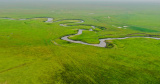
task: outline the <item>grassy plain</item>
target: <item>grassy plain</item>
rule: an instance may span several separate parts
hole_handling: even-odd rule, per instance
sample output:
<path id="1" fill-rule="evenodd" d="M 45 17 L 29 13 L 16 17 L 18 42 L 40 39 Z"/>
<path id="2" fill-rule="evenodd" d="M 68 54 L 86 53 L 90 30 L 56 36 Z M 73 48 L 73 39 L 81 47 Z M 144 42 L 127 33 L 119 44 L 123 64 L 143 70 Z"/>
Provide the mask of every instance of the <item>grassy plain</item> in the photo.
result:
<path id="1" fill-rule="evenodd" d="M 48 19 L 40 18 L 32 19 L 19 21 L 17 20 L 12 20 L 0 19 L 0 84 L 159 84 L 160 82 L 160 40 L 149 39 L 143 38 L 133 38 L 122 40 L 113 40 L 114 48 L 102 48 L 91 46 L 67 42 L 60 39 L 63 36 L 77 33 L 77 29 L 91 29 L 87 26 L 78 26 L 64 27 L 58 25 L 61 23 L 67 22 L 69 21 L 64 21 L 52 23 L 43 23 Z M 48 17 L 53 17 L 55 21 L 63 19 L 81 19 L 85 21 L 83 24 L 87 24 L 105 27 L 108 28 L 104 30 L 92 31 L 85 31 L 82 35 L 71 37 L 71 39 L 80 40 L 90 43 L 98 43 L 99 38 L 117 37 L 134 36 L 145 36 L 149 35 L 159 37 L 160 33 L 160 18 L 158 9 L 159 5 L 155 3 L 150 4 L 148 3 L 144 4 L 140 3 L 110 3 L 107 2 L 103 3 L 62 3 L 40 3 L 36 5 L 32 3 L 23 3 L 19 6 L 17 2 L 11 3 L 7 6 L 0 2 L 0 13 L 1 11 L 0 17 L 21 18 Z M 116 28 L 120 26 L 128 26 L 126 29 L 122 28 Z M 109 20 L 108 16 L 112 17 Z"/>

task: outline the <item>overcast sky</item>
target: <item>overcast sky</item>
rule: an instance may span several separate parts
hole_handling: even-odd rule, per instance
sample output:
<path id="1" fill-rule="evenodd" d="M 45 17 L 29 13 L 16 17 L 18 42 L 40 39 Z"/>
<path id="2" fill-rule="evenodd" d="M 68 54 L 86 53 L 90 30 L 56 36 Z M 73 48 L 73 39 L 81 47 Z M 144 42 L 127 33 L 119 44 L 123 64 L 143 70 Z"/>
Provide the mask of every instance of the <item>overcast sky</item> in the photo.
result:
<path id="1" fill-rule="evenodd" d="M 122 3 L 126 2 L 126 3 L 130 2 L 128 3 L 134 3 L 135 1 L 135 3 L 139 2 L 146 3 L 144 2 L 149 3 L 155 3 L 160 4 L 160 0 L 0 0 L 0 4 L 7 3 L 27 3 L 25 2 L 32 3 L 46 3 L 50 2 L 48 3 L 53 2 L 60 2 L 64 3 L 68 2 L 68 3 L 72 2 L 76 3 L 79 2 L 77 3 L 82 2 L 90 2 L 88 3 L 93 2 L 105 2 L 103 1 L 107 2 L 111 2 Z"/>
<path id="2" fill-rule="evenodd" d="M 152 1 L 150 2 L 160 1 L 160 0 L 0 0 L 1 1 L 145 1 L 143 2 Z"/>

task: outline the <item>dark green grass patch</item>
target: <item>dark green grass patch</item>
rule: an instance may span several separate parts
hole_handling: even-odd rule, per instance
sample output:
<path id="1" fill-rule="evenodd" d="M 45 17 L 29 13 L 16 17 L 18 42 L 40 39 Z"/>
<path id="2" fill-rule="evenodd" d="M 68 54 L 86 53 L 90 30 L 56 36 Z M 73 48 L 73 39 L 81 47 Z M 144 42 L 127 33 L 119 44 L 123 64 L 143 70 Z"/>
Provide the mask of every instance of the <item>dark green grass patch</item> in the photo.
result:
<path id="1" fill-rule="evenodd" d="M 160 31 L 149 29 L 145 28 L 136 26 L 131 26 L 128 28 L 135 30 L 143 32 L 158 32 Z"/>

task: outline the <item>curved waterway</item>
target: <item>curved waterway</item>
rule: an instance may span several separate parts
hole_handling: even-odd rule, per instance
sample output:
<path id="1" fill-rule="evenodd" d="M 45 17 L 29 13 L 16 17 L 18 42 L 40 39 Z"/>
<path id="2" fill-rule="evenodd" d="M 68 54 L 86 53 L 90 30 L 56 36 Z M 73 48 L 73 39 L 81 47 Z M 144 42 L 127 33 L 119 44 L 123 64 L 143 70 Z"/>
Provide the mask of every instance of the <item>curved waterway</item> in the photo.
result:
<path id="1" fill-rule="evenodd" d="M 77 41 L 69 39 L 70 36 L 74 36 L 72 35 L 68 35 L 63 37 L 60 39 L 73 43 L 78 43 L 88 45 L 99 47 L 106 47 L 106 45 L 107 45 L 105 41 L 108 40 L 112 40 L 119 39 L 119 40 L 131 38 L 149 38 L 153 39 L 160 40 L 160 38 L 152 37 L 143 37 L 141 36 L 131 37 L 117 38 L 109 38 L 99 39 L 99 44 L 90 44 L 85 42 L 79 41 Z M 79 29 L 77 34 L 73 34 L 76 35 L 80 35 L 84 32 L 82 31 L 86 29 Z M 90 28 L 89 31 L 93 31 L 94 28 L 95 30 L 96 26 L 91 26 L 91 30 Z M 68 25 L 64 24 L 60 24 L 60 26 L 62 26 L 66 27 Z M 81 20 L 79 21 L 81 22 L 75 22 L 78 23 L 82 23 L 85 21 Z M 49 17 L 48 20 L 50 20 Z"/>
<path id="2" fill-rule="evenodd" d="M 101 43 L 97 44 L 91 44 L 80 41 L 77 41 L 69 39 L 70 36 L 73 36 L 71 35 L 67 35 L 69 36 L 65 36 L 60 39 L 74 43 L 81 43 L 82 44 L 95 46 L 100 47 L 106 47 L 106 42 L 104 41 L 108 40 L 112 40 L 119 39 L 119 40 L 131 38 L 150 38 L 158 40 L 160 40 L 160 38 L 152 37 L 141 37 L 139 36 L 135 37 L 131 37 L 117 38 L 109 38 L 99 39 L 99 42 Z M 79 29 L 78 33 L 74 35 L 78 35 L 82 34 L 83 30 L 84 29 Z"/>
<path id="3" fill-rule="evenodd" d="M 119 40 L 131 38 L 149 38 L 153 39 L 160 40 L 160 38 L 152 37 L 144 37 L 140 36 L 132 37 L 116 38 L 109 38 L 99 39 L 99 44 L 91 44 L 80 41 L 77 41 L 69 39 L 70 36 L 74 36 L 72 35 L 68 35 L 63 37 L 60 39 L 73 43 L 80 43 L 81 44 L 94 46 L 99 47 L 106 47 L 106 42 L 104 41 L 108 40 L 112 40 L 119 39 Z M 84 32 L 82 31 L 86 29 L 79 29 L 77 34 L 73 34 L 76 35 L 81 35 L 81 34 Z M 48 18 L 48 20 L 44 22 L 49 23 L 53 23 L 53 22 L 53 18 Z M 92 24 L 91 29 L 89 29 L 89 31 L 93 31 L 94 28 L 95 30 L 96 26 L 93 26 Z M 84 21 L 83 20 L 79 20 L 79 22 L 74 22 L 77 23 L 83 23 Z M 7 18 L 1 18 L 4 19 L 17 20 L 17 19 Z M 60 24 L 60 26 L 64 26 L 64 27 L 69 25 L 65 24 Z M 64 21 L 62 20 L 57 20 L 59 21 L 54 21 L 55 22 Z M 26 19 L 18 19 L 19 20 L 28 20 Z M 31 17 L 30 19 L 32 19 Z"/>

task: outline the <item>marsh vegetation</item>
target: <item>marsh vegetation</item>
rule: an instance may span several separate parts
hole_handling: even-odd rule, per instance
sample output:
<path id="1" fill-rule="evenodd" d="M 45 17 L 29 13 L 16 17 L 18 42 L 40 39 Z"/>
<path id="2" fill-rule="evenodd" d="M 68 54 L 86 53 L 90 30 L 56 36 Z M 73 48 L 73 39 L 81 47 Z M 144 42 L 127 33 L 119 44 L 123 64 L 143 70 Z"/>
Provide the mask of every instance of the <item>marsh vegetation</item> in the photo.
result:
<path id="1" fill-rule="evenodd" d="M 159 3 L 127 3 L 105 2 L 89 2 L 82 3 L 84 2 L 74 3 L 69 2 L 64 3 L 56 2 L 41 2 L 34 4 L 30 2 L 20 4 L 16 2 L 10 3 L 6 6 L 2 3 L 0 3 L 0 49 L 0 84 L 159 84 L 160 82 L 160 50 L 160 40 L 156 40 L 160 37 L 160 20 Z M 84 42 L 90 44 L 98 44 L 102 40 L 108 46 L 104 47 L 99 47 L 77 43 L 73 43 L 68 41 L 62 40 L 61 38 L 68 35 L 70 35 L 69 39 L 72 40 Z M 112 39 L 115 38 L 125 38 L 128 37 L 132 37 L 134 38 L 120 39 Z M 77 33 L 79 29 L 83 29 L 82 33 Z M 49 17 L 54 18 L 46 22 Z M 146 38 L 139 38 L 144 37 Z"/>

